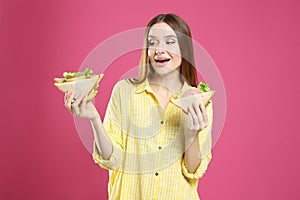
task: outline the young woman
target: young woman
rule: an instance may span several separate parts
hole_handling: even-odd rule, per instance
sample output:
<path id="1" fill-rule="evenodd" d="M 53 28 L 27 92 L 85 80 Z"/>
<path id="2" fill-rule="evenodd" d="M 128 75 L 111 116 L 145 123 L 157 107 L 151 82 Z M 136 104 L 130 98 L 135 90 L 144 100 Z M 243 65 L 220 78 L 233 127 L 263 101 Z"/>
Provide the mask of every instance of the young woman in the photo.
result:
<path id="1" fill-rule="evenodd" d="M 114 86 L 104 119 L 103 124 L 97 110 L 91 102 L 87 102 L 87 97 L 83 95 L 74 100 L 74 93 L 70 92 L 65 95 L 65 106 L 76 116 L 90 119 L 94 132 L 95 142 L 93 156 L 94 161 L 103 168 L 109 170 L 109 183 L 108 187 L 109 199 L 132 199 L 195 200 L 200 198 L 197 192 L 198 181 L 206 171 L 211 158 L 211 133 L 213 113 L 211 102 L 208 106 L 192 104 L 188 109 L 188 115 L 172 103 L 173 99 L 179 98 L 187 91 L 196 87 L 197 78 L 194 63 L 193 50 L 190 30 L 187 24 L 179 17 L 173 14 L 160 14 L 151 20 L 147 26 L 144 38 L 144 48 L 141 56 L 140 73 L 137 78 L 121 80 Z"/>

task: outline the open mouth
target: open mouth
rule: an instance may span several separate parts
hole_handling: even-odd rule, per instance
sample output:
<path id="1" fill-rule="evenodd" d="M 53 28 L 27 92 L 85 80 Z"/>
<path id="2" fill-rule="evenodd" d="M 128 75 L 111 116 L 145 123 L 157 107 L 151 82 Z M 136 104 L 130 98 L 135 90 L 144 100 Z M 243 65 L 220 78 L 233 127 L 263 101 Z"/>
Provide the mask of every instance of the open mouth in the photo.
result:
<path id="1" fill-rule="evenodd" d="M 158 66 L 159 65 L 164 65 L 170 61 L 170 58 L 166 59 L 154 59 Z"/>
<path id="2" fill-rule="evenodd" d="M 170 61 L 170 59 L 166 59 L 160 60 L 155 59 L 155 61 L 161 63 Z"/>

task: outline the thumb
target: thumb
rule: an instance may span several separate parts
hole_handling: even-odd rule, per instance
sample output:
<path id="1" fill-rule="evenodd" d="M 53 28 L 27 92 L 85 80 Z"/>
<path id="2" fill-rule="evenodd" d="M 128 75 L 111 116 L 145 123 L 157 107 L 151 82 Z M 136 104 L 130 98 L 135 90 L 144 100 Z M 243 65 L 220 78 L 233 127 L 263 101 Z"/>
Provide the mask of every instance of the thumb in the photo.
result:
<path id="1" fill-rule="evenodd" d="M 88 99 L 87 95 L 85 95 L 82 101 L 82 106 L 85 110 L 87 102 L 87 97 Z"/>

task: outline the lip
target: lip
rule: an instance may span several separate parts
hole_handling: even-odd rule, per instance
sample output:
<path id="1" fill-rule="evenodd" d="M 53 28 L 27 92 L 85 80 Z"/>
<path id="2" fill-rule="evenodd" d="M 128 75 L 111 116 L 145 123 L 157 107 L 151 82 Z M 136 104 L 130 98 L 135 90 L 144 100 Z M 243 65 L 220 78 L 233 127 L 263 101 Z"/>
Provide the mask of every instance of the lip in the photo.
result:
<path id="1" fill-rule="evenodd" d="M 157 66 L 164 66 L 168 64 L 171 60 L 171 58 L 162 56 L 156 56 L 155 55 L 154 60 Z M 169 60 L 165 62 L 157 62 L 157 60 Z"/>
<path id="2" fill-rule="evenodd" d="M 156 56 L 155 55 L 154 60 L 162 60 L 171 59 L 168 57 L 160 56 Z"/>
<path id="3" fill-rule="evenodd" d="M 155 62 L 157 66 L 163 66 L 167 65 L 170 61 L 171 60 L 164 62 Z"/>

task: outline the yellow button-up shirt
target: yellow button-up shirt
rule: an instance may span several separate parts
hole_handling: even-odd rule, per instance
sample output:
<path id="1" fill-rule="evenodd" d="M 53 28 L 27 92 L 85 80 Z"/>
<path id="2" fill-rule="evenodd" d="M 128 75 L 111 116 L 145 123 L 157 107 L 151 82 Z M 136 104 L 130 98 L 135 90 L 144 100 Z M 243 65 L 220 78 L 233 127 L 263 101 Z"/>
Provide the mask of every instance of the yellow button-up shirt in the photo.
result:
<path id="1" fill-rule="evenodd" d="M 131 84 L 128 80 L 125 79 L 118 82 L 114 87 L 111 95 L 103 122 L 104 127 L 113 144 L 113 152 L 108 160 L 103 159 L 99 153 L 94 142 L 93 160 L 102 167 L 109 170 L 109 178 L 108 189 L 109 199 L 114 200 L 179 200 L 198 200 L 199 196 L 197 192 L 198 181 L 206 171 L 209 163 L 212 159 L 211 150 L 212 139 L 211 136 L 213 113 L 212 102 L 206 106 L 209 120 L 209 125 L 198 134 L 202 159 L 195 173 L 189 173 L 185 165 L 183 157 L 185 151 L 183 126 L 188 123 L 188 116 L 179 108 L 170 101 L 173 99 L 180 98 L 185 91 L 192 88 L 185 82 L 179 93 L 173 94 L 164 111 L 161 106 L 147 79 L 143 83 L 136 85 Z"/>

